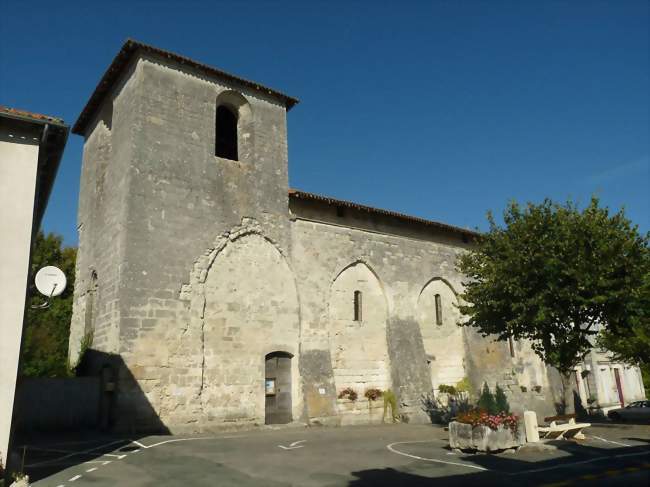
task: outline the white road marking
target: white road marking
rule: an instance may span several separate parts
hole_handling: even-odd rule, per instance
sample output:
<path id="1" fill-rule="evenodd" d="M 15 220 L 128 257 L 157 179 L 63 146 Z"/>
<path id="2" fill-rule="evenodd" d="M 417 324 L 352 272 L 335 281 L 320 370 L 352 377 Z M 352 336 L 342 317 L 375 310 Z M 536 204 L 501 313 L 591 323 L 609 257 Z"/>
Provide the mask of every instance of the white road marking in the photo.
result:
<path id="1" fill-rule="evenodd" d="M 137 450 L 134 450 L 130 453 L 136 453 L 140 451 L 140 449 L 135 449 Z"/>
<path id="2" fill-rule="evenodd" d="M 72 452 L 66 455 L 49 460 L 32 464 L 26 465 L 24 466 L 32 468 L 38 466 L 44 465 L 48 465 L 74 456 L 77 456 L 93 452 L 99 449 L 115 444 L 124 442 L 124 440 L 117 440 L 89 449 L 77 452 Z"/>
<path id="3" fill-rule="evenodd" d="M 145 445 L 136 440 L 134 440 L 131 442 L 137 445 L 142 448 L 148 448 Z"/>
<path id="4" fill-rule="evenodd" d="M 530 469 L 512 473 L 508 472 L 500 472 L 502 473 L 513 476 L 547 471 L 571 467 L 577 465 L 586 464 L 616 458 L 621 458 L 648 455 L 650 455 L 650 449 L 642 452 L 605 456 L 567 463 L 536 469 Z M 418 441 L 400 442 L 393 443 L 387 446 L 388 450 L 394 453 L 420 460 L 439 463 L 461 466 L 480 470 L 489 471 L 489 469 L 472 465 L 434 459 L 408 454 L 400 451 L 393 448 L 394 445 L 402 444 L 421 443 L 429 443 L 433 440 Z"/>
<path id="5" fill-rule="evenodd" d="M 82 475 L 77 475 L 69 479 L 69 482 L 73 482 L 79 479 L 80 478 L 82 478 Z"/>
<path id="6" fill-rule="evenodd" d="M 143 448 L 147 449 L 151 448 L 165 444 L 177 442 L 188 441 L 208 440 L 213 439 L 230 439 L 245 438 L 248 436 L 243 435 L 241 436 L 223 436 L 203 437 L 183 438 L 173 439 L 162 441 L 151 445 L 145 446 L 147 445 L 142 445 Z"/>
<path id="7" fill-rule="evenodd" d="M 598 436 L 592 435 L 591 436 L 587 436 L 587 438 L 594 438 L 600 440 L 604 442 L 615 444 L 621 446 L 628 447 L 633 446 L 628 444 L 627 444 L 610 440 Z"/>
<path id="8" fill-rule="evenodd" d="M 87 469 L 86 472 L 89 473 L 94 471 L 97 470 L 97 467 L 92 467 L 94 468 Z"/>
<path id="9" fill-rule="evenodd" d="M 387 449 L 392 452 L 397 454 L 416 459 L 426 461 L 437 463 L 452 465 L 484 471 L 489 471 L 489 469 L 482 467 L 474 465 L 467 464 L 455 462 L 451 462 L 447 461 L 422 457 L 405 453 L 395 449 L 393 445 L 416 443 L 432 442 L 430 439 L 425 441 L 419 441 L 397 442 L 387 445 Z"/>
<path id="10" fill-rule="evenodd" d="M 620 458 L 637 456 L 646 455 L 650 455 L 650 451 L 646 451 L 642 452 L 598 457 L 586 460 L 567 463 L 557 465 L 544 468 L 526 470 L 514 473 L 509 473 L 509 475 L 518 475 L 531 473 L 535 473 L 564 468 L 571 467 L 575 465 L 578 465 L 590 463 L 607 460 L 611 460 L 613 458 Z"/>
<path id="11" fill-rule="evenodd" d="M 108 454 L 104 454 L 104 456 L 115 457 L 118 459 L 122 459 L 128 455 L 124 454 L 120 455 L 116 454 L 110 454 L 106 453 Z"/>
<path id="12" fill-rule="evenodd" d="M 299 445 L 302 443 L 306 442 L 306 440 L 301 440 L 293 442 L 288 446 L 279 445 L 277 446 L 285 450 L 289 450 L 296 449 L 304 447 L 304 445 Z"/>
<path id="13" fill-rule="evenodd" d="M 109 459 L 108 461 L 104 461 L 102 464 L 102 466 L 104 466 L 111 463 L 111 462 Z"/>
<path id="14" fill-rule="evenodd" d="M 617 458 L 622 458 L 636 456 L 645 455 L 649 455 L 650 457 L 650 451 L 646 451 L 637 453 L 623 454 L 615 455 L 612 457 Z"/>

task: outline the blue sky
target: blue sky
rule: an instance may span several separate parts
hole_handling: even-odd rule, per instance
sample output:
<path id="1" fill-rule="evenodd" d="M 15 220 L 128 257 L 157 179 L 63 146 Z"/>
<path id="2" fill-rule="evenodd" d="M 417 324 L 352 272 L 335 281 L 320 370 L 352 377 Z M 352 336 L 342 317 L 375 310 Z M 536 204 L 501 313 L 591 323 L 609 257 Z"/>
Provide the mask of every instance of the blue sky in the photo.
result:
<path id="1" fill-rule="evenodd" d="M 72 125 L 111 60 L 127 37 L 168 49 L 283 91 L 302 100 L 288 116 L 290 177 L 292 187 L 471 228 L 485 228 L 487 209 L 500 213 L 509 199 L 540 202 L 544 197 L 587 203 L 593 193 L 614 210 L 624 206 L 629 217 L 645 231 L 650 229 L 649 115 L 648 6 L 647 1 L 409 1 L 235 2 L 205 1 L 51 2 L 0 0 L 0 104 L 58 116 Z M 43 224 L 45 229 L 62 234 L 67 244 L 76 244 L 76 218 L 82 138 L 71 134 Z"/>

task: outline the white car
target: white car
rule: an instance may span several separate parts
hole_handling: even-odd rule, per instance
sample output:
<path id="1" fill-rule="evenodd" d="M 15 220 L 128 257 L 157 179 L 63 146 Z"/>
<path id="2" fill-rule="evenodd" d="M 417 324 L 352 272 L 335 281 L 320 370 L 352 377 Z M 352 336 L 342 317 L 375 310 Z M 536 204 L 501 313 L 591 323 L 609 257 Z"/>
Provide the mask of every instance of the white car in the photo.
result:
<path id="1" fill-rule="evenodd" d="M 609 418 L 615 421 L 631 421 L 650 422 L 650 401 L 644 400 L 646 401 L 636 401 L 629 404 L 626 407 L 610 410 L 607 414 Z"/>

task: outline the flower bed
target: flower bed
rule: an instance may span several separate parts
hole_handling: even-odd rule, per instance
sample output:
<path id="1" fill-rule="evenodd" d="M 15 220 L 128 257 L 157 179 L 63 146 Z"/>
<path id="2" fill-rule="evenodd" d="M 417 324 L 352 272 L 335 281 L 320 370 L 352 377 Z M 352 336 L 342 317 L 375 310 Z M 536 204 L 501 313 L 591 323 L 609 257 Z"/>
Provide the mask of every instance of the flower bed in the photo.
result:
<path id="1" fill-rule="evenodd" d="M 475 409 L 470 411 L 458 414 L 457 418 L 457 422 L 470 424 L 474 427 L 479 426 L 486 426 L 493 430 L 497 430 L 501 427 L 510 429 L 513 433 L 517 434 L 518 424 L 518 419 L 516 415 L 503 412 L 493 415 L 491 415 L 484 411 Z"/>

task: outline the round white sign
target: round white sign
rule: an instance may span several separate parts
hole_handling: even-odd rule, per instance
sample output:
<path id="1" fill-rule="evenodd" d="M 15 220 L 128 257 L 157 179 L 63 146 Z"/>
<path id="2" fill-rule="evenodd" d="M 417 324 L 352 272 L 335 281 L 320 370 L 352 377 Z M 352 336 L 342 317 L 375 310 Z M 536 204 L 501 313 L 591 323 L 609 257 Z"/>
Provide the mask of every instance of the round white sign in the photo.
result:
<path id="1" fill-rule="evenodd" d="M 47 266 L 40 269 L 35 276 L 35 285 L 40 293 L 48 297 L 52 296 L 52 297 L 60 295 L 66 289 L 67 280 L 64 273 L 58 268 L 54 266 Z"/>

